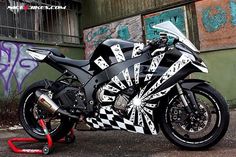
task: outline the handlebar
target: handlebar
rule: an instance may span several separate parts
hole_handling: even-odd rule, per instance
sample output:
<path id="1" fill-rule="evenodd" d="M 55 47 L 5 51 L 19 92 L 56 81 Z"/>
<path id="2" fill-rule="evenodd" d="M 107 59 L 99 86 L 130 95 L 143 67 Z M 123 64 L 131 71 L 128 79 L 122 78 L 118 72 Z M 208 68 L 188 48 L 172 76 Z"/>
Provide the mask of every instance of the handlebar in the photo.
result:
<path id="1" fill-rule="evenodd" d="M 162 40 L 162 39 L 157 40 L 159 39 L 155 39 L 153 40 L 150 42 L 149 42 L 147 46 L 142 49 L 142 51 L 140 51 L 140 54 L 142 54 L 146 52 L 148 50 L 153 49 L 154 50 L 161 47 L 167 46 L 166 42 L 167 44 L 167 42 Z"/>

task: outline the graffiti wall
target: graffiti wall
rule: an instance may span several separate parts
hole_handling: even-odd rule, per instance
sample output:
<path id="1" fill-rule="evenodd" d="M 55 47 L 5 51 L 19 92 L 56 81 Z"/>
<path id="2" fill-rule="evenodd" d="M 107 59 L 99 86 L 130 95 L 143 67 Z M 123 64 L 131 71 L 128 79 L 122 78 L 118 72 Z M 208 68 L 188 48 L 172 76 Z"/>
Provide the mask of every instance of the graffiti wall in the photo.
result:
<path id="1" fill-rule="evenodd" d="M 111 38 L 118 38 L 126 40 L 134 41 L 138 42 L 142 42 L 142 34 L 143 36 L 142 29 L 141 16 L 134 16 L 136 17 L 127 18 L 122 20 L 107 24 L 102 25 L 88 29 L 85 29 L 83 32 L 84 36 L 85 50 L 85 57 L 87 58 L 95 49 L 98 45 L 99 44 L 106 39 Z"/>
<path id="2" fill-rule="evenodd" d="M 2 86 L 4 87 L 4 94 L 7 95 L 10 93 L 12 89 L 11 90 L 12 81 L 15 81 L 17 86 L 17 90 L 19 91 L 22 89 L 22 85 L 26 77 L 38 66 L 37 62 L 33 61 L 31 57 L 26 53 L 26 49 L 30 47 L 30 45 L 21 43 L 11 42 L 0 41 L 0 78 L 2 82 Z"/>
<path id="3" fill-rule="evenodd" d="M 213 50 L 218 49 L 235 47 L 236 43 L 236 0 L 215 0 L 213 1 L 200 1 L 196 3 L 196 7 L 198 23 L 200 40 L 200 44 L 201 50 Z"/>
<path id="4" fill-rule="evenodd" d="M 181 8 L 177 8 L 160 12 L 155 13 L 146 15 L 143 17 L 144 21 L 145 33 L 146 41 L 154 39 L 159 37 L 159 33 L 160 31 L 156 29 L 153 29 L 152 26 L 159 23 L 166 21 L 170 21 L 178 27 L 182 32 L 182 33 L 186 34 L 185 19 L 185 11 L 184 7 L 179 7 Z"/>

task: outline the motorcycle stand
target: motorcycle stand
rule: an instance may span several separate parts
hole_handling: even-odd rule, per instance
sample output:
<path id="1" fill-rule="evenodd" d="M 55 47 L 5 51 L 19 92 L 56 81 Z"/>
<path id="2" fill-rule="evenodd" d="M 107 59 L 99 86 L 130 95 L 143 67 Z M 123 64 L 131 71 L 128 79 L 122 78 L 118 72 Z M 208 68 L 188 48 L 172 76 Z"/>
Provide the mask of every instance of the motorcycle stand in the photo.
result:
<path id="1" fill-rule="evenodd" d="M 46 155 L 52 152 L 53 148 L 53 142 L 50 134 L 49 133 L 45 123 L 43 119 L 39 119 L 38 122 L 39 124 L 42 128 L 45 134 L 47 140 L 47 144 L 44 145 L 42 149 L 25 149 L 19 148 L 15 145 L 12 143 L 19 142 L 30 142 L 34 143 L 39 142 L 39 141 L 33 138 L 12 138 L 8 140 L 8 144 L 12 151 L 16 153 L 36 154 L 44 154 Z M 75 138 L 73 130 L 73 128 L 70 133 L 67 136 L 57 142 L 65 143 L 69 144 L 74 142 Z"/>

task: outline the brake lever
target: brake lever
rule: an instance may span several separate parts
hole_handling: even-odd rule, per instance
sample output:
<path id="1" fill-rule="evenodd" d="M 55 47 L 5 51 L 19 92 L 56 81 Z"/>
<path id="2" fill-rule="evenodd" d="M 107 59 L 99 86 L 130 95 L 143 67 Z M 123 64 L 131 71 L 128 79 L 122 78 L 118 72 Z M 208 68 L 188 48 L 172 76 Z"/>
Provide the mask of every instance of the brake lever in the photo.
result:
<path id="1" fill-rule="evenodd" d="M 148 43 L 148 45 L 142 50 L 138 53 L 140 55 L 144 53 L 148 50 L 153 49 L 154 52 L 156 49 L 164 48 L 162 47 L 166 48 L 162 51 L 166 50 L 167 46 L 166 43 L 167 41 L 166 40 L 164 41 L 161 39 L 163 38 L 159 39 L 155 39 Z"/>

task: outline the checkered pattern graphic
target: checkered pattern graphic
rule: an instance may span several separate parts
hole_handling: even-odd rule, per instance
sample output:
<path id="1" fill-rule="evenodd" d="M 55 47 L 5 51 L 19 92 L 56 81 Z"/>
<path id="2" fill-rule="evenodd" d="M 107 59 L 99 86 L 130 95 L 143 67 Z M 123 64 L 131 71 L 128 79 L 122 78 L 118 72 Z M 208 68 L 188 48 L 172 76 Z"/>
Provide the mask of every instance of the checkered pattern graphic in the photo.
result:
<path id="1" fill-rule="evenodd" d="M 146 133 L 143 127 L 132 124 L 134 123 L 130 121 L 129 120 L 122 117 L 115 112 L 111 107 L 112 106 L 105 106 L 100 109 L 100 113 L 98 117 L 94 118 L 88 118 L 86 119 L 88 124 L 93 127 L 97 129 L 101 129 L 110 128 L 120 130 L 125 130 L 130 132 L 139 133 L 145 134 Z"/>

